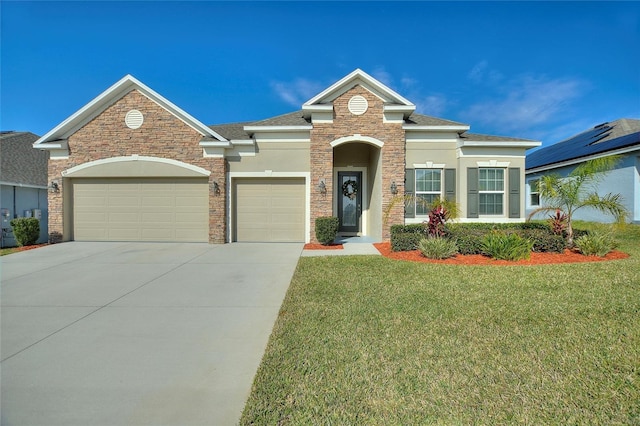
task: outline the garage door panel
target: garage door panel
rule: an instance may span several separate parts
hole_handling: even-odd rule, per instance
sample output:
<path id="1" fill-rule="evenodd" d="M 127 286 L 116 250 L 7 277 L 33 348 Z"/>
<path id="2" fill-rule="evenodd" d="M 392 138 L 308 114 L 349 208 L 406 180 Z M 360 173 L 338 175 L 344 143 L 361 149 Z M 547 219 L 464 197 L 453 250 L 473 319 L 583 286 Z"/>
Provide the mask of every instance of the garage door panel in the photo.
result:
<path id="1" fill-rule="evenodd" d="M 266 179 L 238 179 L 234 181 L 234 193 L 235 239 L 239 241 L 280 242 L 303 242 L 305 238 L 305 180 L 299 178 L 293 179 L 264 178 Z"/>
<path id="2" fill-rule="evenodd" d="M 208 241 L 208 184 L 206 179 L 107 179 L 77 179 L 73 181 L 74 213 L 74 239 L 81 241 L 191 241 L 204 242 Z"/>

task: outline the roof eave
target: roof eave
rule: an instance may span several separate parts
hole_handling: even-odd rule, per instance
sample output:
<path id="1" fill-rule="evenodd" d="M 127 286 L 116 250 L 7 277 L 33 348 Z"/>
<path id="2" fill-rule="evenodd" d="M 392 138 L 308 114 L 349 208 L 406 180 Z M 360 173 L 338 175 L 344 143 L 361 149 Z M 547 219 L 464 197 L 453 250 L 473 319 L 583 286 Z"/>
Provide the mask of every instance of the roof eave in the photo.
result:
<path id="1" fill-rule="evenodd" d="M 536 141 L 511 141 L 507 140 L 503 141 L 471 141 L 458 141 L 458 147 L 511 147 L 526 148 L 528 149 L 541 146 L 542 142 Z"/>

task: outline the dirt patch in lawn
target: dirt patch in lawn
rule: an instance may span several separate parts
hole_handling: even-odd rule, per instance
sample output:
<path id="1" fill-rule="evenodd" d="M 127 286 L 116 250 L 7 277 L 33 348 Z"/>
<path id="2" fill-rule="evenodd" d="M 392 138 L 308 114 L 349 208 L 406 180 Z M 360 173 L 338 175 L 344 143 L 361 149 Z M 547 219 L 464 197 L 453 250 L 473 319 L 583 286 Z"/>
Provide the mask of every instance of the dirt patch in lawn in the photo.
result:
<path id="1" fill-rule="evenodd" d="M 335 244 L 325 245 L 314 243 L 308 243 L 304 245 L 304 250 L 330 250 L 343 249 L 343 245 L 341 244 Z"/>
<path id="2" fill-rule="evenodd" d="M 393 259 L 427 263 L 459 265 L 532 265 L 549 264 L 572 263 L 593 262 L 624 259 L 629 257 L 628 254 L 618 251 L 612 251 L 604 257 L 592 256 L 585 256 L 577 252 L 565 249 L 564 253 L 539 253 L 533 252 L 528 260 L 511 261 L 497 260 L 481 255 L 457 255 L 451 258 L 443 260 L 439 260 L 429 259 L 423 256 L 418 250 L 401 252 L 392 252 L 390 242 L 375 243 L 374 245 L 383 256 Z"/>

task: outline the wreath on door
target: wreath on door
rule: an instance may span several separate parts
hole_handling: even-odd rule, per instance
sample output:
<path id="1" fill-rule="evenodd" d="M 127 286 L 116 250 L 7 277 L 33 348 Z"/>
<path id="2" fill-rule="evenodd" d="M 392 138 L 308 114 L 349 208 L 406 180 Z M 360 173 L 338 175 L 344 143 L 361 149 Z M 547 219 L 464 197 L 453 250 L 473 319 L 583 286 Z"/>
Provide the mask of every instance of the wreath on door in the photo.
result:
<path id="1" fill-rule="evenodd" d="M 357 181 L 353 180 L 348 180 L 343 183 L 342 188 L 343 195 L 350 198 L 350 199 L 354 199 L 356 196 L 358 192 L 358 185 Z"/>

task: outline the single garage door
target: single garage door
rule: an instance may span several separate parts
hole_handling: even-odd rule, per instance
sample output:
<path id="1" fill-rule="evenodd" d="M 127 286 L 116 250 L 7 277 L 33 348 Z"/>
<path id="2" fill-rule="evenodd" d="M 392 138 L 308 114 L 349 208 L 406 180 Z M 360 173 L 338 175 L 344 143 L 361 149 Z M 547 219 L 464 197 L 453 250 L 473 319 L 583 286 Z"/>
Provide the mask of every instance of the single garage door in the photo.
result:
<path id="1" fill-rule="evenodd" d="M 305 242 L 305 184 L 304 179 L 290 179 L 266 178 L 264 179 L 235 179 L 233 183 L 235 207 L 235 240 L 241 242 Z"/>
<path id="2" fill-rule="evenodd" d="M 208 216 L 208 179 L 176 178 L 101 178 L 73 179 L 73 218 L 74 240 L 79 241 L 162 241 L 207 242 L 209 225 Z"/>

